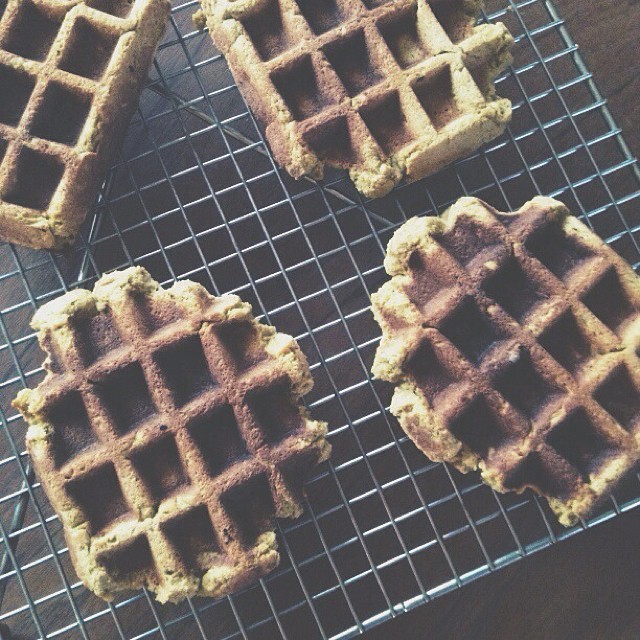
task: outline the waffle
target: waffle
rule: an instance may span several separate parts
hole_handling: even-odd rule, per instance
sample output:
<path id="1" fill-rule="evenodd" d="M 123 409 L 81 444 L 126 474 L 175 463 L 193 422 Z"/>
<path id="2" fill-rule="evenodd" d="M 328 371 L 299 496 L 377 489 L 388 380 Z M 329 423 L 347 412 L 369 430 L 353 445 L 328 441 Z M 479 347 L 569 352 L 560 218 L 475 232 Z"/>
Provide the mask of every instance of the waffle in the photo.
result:
<path id="1" fill-rule="evenodd" d="M 384 267 L 392 278 L 373 297 L 373 311 L 384 335 L 373 365 L 374 375 L 397 385 L 390 409 L 417 446 L 432 460 L 449 462 L 463 472 L 479 468 L 484 481 L 499 492 L 533 490 L 546 498 L 565 527 L 590 514 L 640 458 L 640 281 L 629 265 L 555 200 L 538 197 L 514 214 L 501 214 L 477 199 L 463 198 L 440 218 L 414 218 L 397 231 L 389 245 Z"/>
<path id="2" fill-rule="evenodd" d="M 135 108 L 158 42 L 164 31 L 170 4 L 166 0 L 0 0 L 0 239 L 37 248 L 60 248 L 72 242 L 94 200 Z"/>
<path id="3" fill-rule="evenodd" d="M 97 595 L 108 600 L 121 591 L 145 586 L 155 592 L 158 600 L 176 602 L 193 595 L 220 596 L 245 587 L 275 567 L 279 561 L 272 517 L 297 517 L 302 512 L 302 484 L 309 470 L 329 456 L 325 424 L 310 420 L 299 400 L 313 385 L 306 361 L 294 339 L 254 320 L 250 306 L 233 295 L 213 298 L 197 283 L 184 281 L 165 291 L 140 267 L 105 275 L 92 291 L 76 290 L 40 308 L 32 323 L 47 354 L 45 379 L 36 390 L 23 390 L 14 402 L 28 423 L 27 446 L 35 471 L 63 525 L 73 563 L 82 582 Z"/>
<path id="4" fill-rule="evenodd" d="M 211 37 L 224 55 L 245 98 L 264 127 L 275 159 L 295 178 L 305 175 L 321 179 L 326 166 L 348 169 L 357 189 L 367 197 L 380 197 L 389 192 L 405 174 L 411 181 L 432 173 L 500 134 L 511 116 L 511 102 L 496 98 L 492 81 L 510 60 L 509 49 L 513 40 L 503 24 L 473 26 L 481 3 L 477 0 L 299 0 L 201 0 Z"/>

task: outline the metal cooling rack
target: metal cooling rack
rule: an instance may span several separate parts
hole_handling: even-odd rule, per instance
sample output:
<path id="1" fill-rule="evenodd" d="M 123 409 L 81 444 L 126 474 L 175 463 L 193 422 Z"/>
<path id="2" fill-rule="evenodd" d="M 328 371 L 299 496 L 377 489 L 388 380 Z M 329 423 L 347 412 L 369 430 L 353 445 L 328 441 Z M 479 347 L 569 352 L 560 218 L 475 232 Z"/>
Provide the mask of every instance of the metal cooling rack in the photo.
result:
<path id="1" fill-rule="evenodd" d="M 561 198 L 638 269 L 640 262 L 640 173 L 559 16 L 550 2 L 488 0 L 488 18 L 505 21 L 517 40 L 514 65 L 499 82 L 499 93 L 514 100 L 514 121 L 507 134 L 481 152 L 427 180 L 402 186 L 386 199 L 365 203 L 341 173 L 330 174 L 321 186 L 309 181 L 295 182 L 274 166 L 256 125 L 208 35 L 195 31 L 190 19 L 198 3 L 174 0 L 173 17 L 119 160 L 111 172 L 89 223 L 75 249 L 64 256 L 0 245 L 0 409 L 3 427 L 0 437 L 0 532 L 6 553 L 0 564 L 0 619 L 16 638 L 207 638 L 347 638 L 640 503 L 638 476 L 632 477 L 591 521 L 563 531 L 543 503 L 531 496 L 499 496 L 480 483 L 477 474 L 464 475 L 421 457 L 387 412 L 391 386 L 372 382 L 368 374 L 380 334 L 369 312 L 369 294 L 383 282 L 382 252 L 392 232 L 410 215 L 438 213 L 462 194 L 476 194 L 502 209 L 514 209 L 538 192 Z M 28 324 L 35 308 L 73 286 L 91 286 L 101 272 L 133 263 L 142 264 L 161 282 L 187 277 L 201 282 L 215 293 L 234 291 L 250 302 L 263 318 L 297 337 L 313 368 L 316 385 L 308 400 L 315 416 L 330 421 L 334 457 L 308 484 L 308 510 L 298 522 L 278 522 L 282 566 L 246 592 L 218 601 L 198 599 L 179 606 L 157 606 L 145 591 L 107 605 L 85 590 L 73 573 L 59 522 L 30 471 L 23 445 L 24 425 L 9 404 L 19 389 L 42 379 L 41 354 Z"/>

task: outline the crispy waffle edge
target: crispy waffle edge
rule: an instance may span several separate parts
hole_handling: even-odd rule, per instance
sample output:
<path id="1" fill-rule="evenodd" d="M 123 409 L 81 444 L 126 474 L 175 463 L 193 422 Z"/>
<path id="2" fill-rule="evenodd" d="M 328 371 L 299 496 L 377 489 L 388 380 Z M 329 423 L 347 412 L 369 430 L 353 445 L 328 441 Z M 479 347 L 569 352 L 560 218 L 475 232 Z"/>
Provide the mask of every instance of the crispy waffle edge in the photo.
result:
<path id="1" fill-rule="evenodd" d="M 123 577 L 107 570 L 99 560 L 101 550 L 109 550 L 112 540 L 117 540 L 122 527 L 134 528 L 126 533 L 127 539 L 133 539 L 137 526 L 142 530 L 145 518 L 159 519 L 175 508 L 184 512 L 189 495 L 164 498 L 156 513 L 138 512 L 137 521 L 117 524 L 96 536 L 81 509 L 70 500 L 59 470 L 54 463 L 54 439 L 57 431 L 47 416 L 48 393 L 57 376 L 50 337 L 55 334 L 62 345 L 69 336 L 69 327 L 76 319 L 101 313 L 107 307 L 128 294 L 150 298 L 158 296 L 191 306 L 194 302 L 211 316 L 193 324 L 193 336 L 226 321 L 250 321 L 273 369 L 284 371 L 289 380 L 291 399 L 297 409 L 301 427 L 295 432 L 294 455 L 309 456 L 317 464 L 329 458 L 331 448 L 326 439 L 327 423 L 313 420 L 299 401 L 314 385 L 305 356 L 293 338 L 257 321 L 252 315 L 250 306 L 235 295 L 212 297 L 201 285 L 188 281 L 178 282 L 168 289 L 161 288 L 143 268 L 135 267 L 105 275 L 96 284 L 93 291 L 74 290 L 43 306 L 34 316 L 32 325 L 47 356 L 45 363 L 46 377 L 37 388 L 21 390 L 13 404 L 23 415 L 28 425 L 26 443 L 34 469 L 53 507 L 60 517 L 76 572 L 87 587 L 103 599 L 111 600 L 121 592 L 146 586 L 155 592 L 159 602 L 176 602 L 193 595 L 219 597 L 249 586 L 277 566 L 280 558 L 274 529 L 261 531 L 253 544 L 241 557 L 239 566 L 216 562 L 200 573 L 172 572 L 157 580 L 149 580 L 144 573 Z M 298 517 L 303 510 L 297 494 L 293 494 L 285 487 L 273 497 L 276 517 Z M 309 461 L 303 475 L 309 474 L 313 465 Z M 217 538 L 223 535 L 223 531 L 215 531 Z"/>
<path id="2" fill-rule="evenodd" d="M 99 32 L 121 32 L 115 52 L 103 77 L 92 82 L 82 75 L 73 73 L 70 86 L 83 87 L 79 94 L 92 94 L 92 100 L 78 139 L 72 146 L 57 141 L 51 142 L 43 133 L 41 138 L 28 131 L 17 131 L 20 142 L 11 158 L 8 147 L 1 176 L 6 181 L 18 162 L 18 153 L 25 147 L 44 157 L 54 158 L 61 168 L 55 184 L 47 185 L 52 195 L 45 206 L 28 205 L 0 198 L 0 239 L 37 249 L 61 250 L 73 243 L 98 193 L 115 153 L 123 140 L 130 120 L 136 108 L 158 44 L 165 30 L 170 9 L 169 0 L 137 0 L 130 15 L 124 18 L 116 17 L 90 9 L 92 18 L 98 26 Z M 63 23 L 59 29 L 65 29 L 50 50 L 46 60 L 36 61 L 0 50 L 8 64 L 19 70 L 23 67 L 39 82 L 60 76 L 62 72 L 58 67 L 49 69 L 50 59 L 54 59 L 59 63 L 74 37 L 79 38 L 79 27 L 70 33 Z M 73 0 L 58 6 L 51 6 L 42 1 L 40 10 L 59 17 L 69 13 L 79 24 L 86 19 L 76 12 L 85 11 L 84 0 Z M 25 120 L 51 118 L 40 95 L 37 104 L 27 103 L 20 124 L 10 128 L 23 127 Z M 10 1 L 4 13 L 3 24 L 8 24 L 19 11 L 19 3 Z M 15 184 L 6 189 L 21 189 L 16 177 Z M 37 82 L 34 93 L 40 90 Z M 40 184 L 31 188 L 45 188 Z"/>
<path id="3" fill-rule="evenodd" d="M 449 44 L 432 57 L 450 65 L 451 73 L 468 76 L 460 84 L 461 94 L 455 98 L 466 104 L 468 112 L 447 129 L 426 134 L 421 109 L 419 118 L 409 114 L 405 119 L 414 130 L 412 141 L 391 150 L 384 148 L 377 136 L 360 118 L 354 132 L 349 124 L 350 152 L 356 159 L 335 161 L 313 148 L 306 138 L 310 121 L 319 120 L 317 131 L 330 128 L 329 108 L 300 122 L 265 69 L 269 65 L 262 61 L 243 25 L 244 18 L 269 6 L 271 0 L 246 0 L 242 2 L 227 2 L 223 0 L 205 0 L 202 5 L 211 36 L 225 57 L 237 83 L 252 110 L 263 127 L 275 159 L 295 178 L 306 176 L 316 179 L 322 178 L 327 167 L 347 169 L 356 188 L 366 197 L 379 198 L 390 192 L 403 178 L 414 181 L 432 174 L 502 134 L 511 117 L 511 101 L 497 97 L 493 81 L 510 63 L 513 38 L 503 23 L 477 25 L 463 43 Z M 362 97 L 372 92 L 370 87 L 358 95 L 352 97 L 349 90 L 336 101 L 356 112 L 364 105 L 372 106 L 375 101 Z M 482 6 L 482 0 L 464 0 L 460 6 L 467 16 L 467 26 L 472 25 Z M 335 42 L 344 41 L 344 31 L 358 32 L 359 18 L 351 18 L 349 26 L 335 29 Z M 368 2 L 369 11 L 395 10 L 383 3 Z M 300 8 L 293 8 L 292 22 L 306 23 Z M 472 64 L 483 70 L 472 80 L 468 70 Z M 473 51 L 466 51 L 467 42 L 475 42 Z M 392 82 L 387 75 L 378 87 Z M 311 40 L 327 37 L 323 34 L 310 36 Z M 352 0 L 345 0 L 344 4 L 361 4 Z M 292 48 L 296 47 L 309 36 L 305 35 Z M 422 0 L 416 3 L 403 3 L 418 6 L 424 4 Z M 286 59 L 290 51 L 279 54 Z M 203 22 L 198 14 L 196 24 Z M 477 105 L 481 93 L 482 104 Z"/>
<path id="4" fill-rule="evenodd" d="M 396 231 L 387 248 L 385 269 L 392 278 L 372 295 L 372 312 L 382 331 L 382 339 L 372 366 L 373 377 L 393 383 L 396 387 L 389 410 L 398 418 L 403 429 L 426 456 L 435 461 L 448 462 L 465 474 L 478 468 L 485 483 L 502 493 L 515 490 L 519 493 L 529 486 L 545 497 L 562 525 L 569 526 L 586 517 L 608 496 L 625 474 L 637 466 L 640 459 L 640 428 L 622 440 L 620 453 L 590 478 L 588 487 L 565 499 L 557 497 L 530 485 L 516 489 L 508 485 L 501 473 L 486 464 L 486 455 L 479 454 L 452 433 L 438 410 L 434 409 L 405 368 L 419 338 L 423 317 L 419 308 L 410 297 L 406 288 L 410 281 L 409 259 L 416 249 L 428 256 L 440 237 L 455 229 L 458 219 L 496 217 L 509 221 L 525 217 L 529 211 L 542 210 L 547 219 L 558 223 L 566 237 L 575 238 L 608 262 L 615 271 L 635 310 L 620 339 L 621 345 L 612 349 L 616 352 L 622 350 L 628 360 L 631 374 L 638 369 L 637 360 L 640 348 L 640 279 L 627 263 L 581 222 L 574 217 L 563 203 L 550 198 L 536 197 L 515 213 L 503 214 L 476 198 L 462 198 L 439 217 L 412 218 Z M 633 394 L 640 386 L 640 376 L 635 375 Z M 401 327 L 397 331 L 393 323 Z"/>

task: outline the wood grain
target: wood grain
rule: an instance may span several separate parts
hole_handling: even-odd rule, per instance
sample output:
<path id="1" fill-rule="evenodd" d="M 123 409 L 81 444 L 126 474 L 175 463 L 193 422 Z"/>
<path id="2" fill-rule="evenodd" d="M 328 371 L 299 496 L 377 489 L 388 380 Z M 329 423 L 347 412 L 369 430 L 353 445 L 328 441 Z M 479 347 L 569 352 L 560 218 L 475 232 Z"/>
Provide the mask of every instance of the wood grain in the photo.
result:
<path id="1" fill-rule="evenodd" d="M 367 633 L 366 640 L 426 638 L 512 639 L 550 640 L 615 638 L 623 640 L 640 637 L 640 547 L 639 543 L 640 509 L 502 570 Z M 638 40 L 640 35 L 640 0 L 557 0 L 557 5 L 605 97 L 633 152 L 640 155 L 640 103 L 637 99 L 640 89 Z M 27 573 L 28 586 L 36 598 L 43 597 L 61 586 L 52 562 L 38 564 Z M 38 605 L 38 613 L 51 629 L 57 629 L 73 620 L 64 592 Z M 18 553 L 21 564 L 33 562 L 48 553 L 44 538 L 37 527 L 22 536 Z M 145 606 L 133 606 L 120 613 L 130 637 L 156 625 Z M 26 611 L 10 620 L 15 640 L 31 640 L 35 635 L 30 613 Z M 116 638 L 117 634 L 110 617 L 96 619 L 88 628 L 92 638 Z M 97 613 L 104 605 L 84 590 L 78 590 L 77 601 L 85 616 Z M 30 283 L 38 290 L 51 290 L 57 286 L 56 273 L 34 271 Z M 205 622 L 210 635 L 225 635 L 233 626 L 233 620 L 220 620 L 216 610 Z M 20 299 L 23 285 L 14 278 L 3 281 L 2 297 L 10 301 Z M 13 580 L 8 588 L 5 611 L 25 603 L 17 580 Z M 186 620 L 184 630 L 172 629 L 172 638 L 201 638 L 198 630 Z M 31 313 L 28 308 L 15 319 L 14 335 L 24 335 Z M 32 347 L 32 353 L 20 355 L 27 371 L 39 365 L 42 355 Z M 147 206 L 153 211 L 164 211 L 166 194 L 158 190 L 154 201 L 148 196 Z M 21 480 L 15 469 L 15 479 L 4 470 L 5 491 L 19 491 Z M 59 526 L 54 521 L 50 528 L 56 548 L 64 546 Z M 0 516 L 8 523 L 13 505 L 10 501 L 0 508 Z M 306 637 L 308 629 L 303 627 L 289 636 L 293 640 Z M 63 556 L 63 563 L 70 576 L 74 575 L 67 556 Z M 26 524 L 31 526 L 36 520 L 35 512 L 28 512 Z M 510 158 L 496 158 L 498 164 L 509 164 Z M 162 98 L 158 97 L 158 109 L 165 108 Z M 63 638 L 78 638 L 75 630 Z M 4 395 L 15 393 L 15 389 L 8 387 Z M 103 250 L 101 266 L 108 263 Z M 132 145 L 140 141 L 133 135 L 130 139 Z M 166 137 L 175 137 L 176 132 L 169 130 Z M 501 166 L 503 176 L 511 170 Z M 144 168 L 153 173 L 153 163 Z M 570 135 L 566 130 L 555 135 Z M 186 12 L 182 19 L 191 20 Z"/>
<path id="2" fill-rule="evenodd" d="M 637 542 L 640 528 L 640 513 L 636 510 L 520 562 L 433 602 L 367 633 L 367 640 L 386 640 L 390 638 L 419 639 L 425 638 L 482 640 L 486 639 L 551 640 L 599 640 L 610 638 L 618 640 L 637 639 L 640 633 L 640 571 L 640 546 Z"/>
<path id="3" fill-rule="evenodd" d="M 601 0 L 594 2 L 587 0 L 555 0 L 559 12 L 566 22 L 585 60 L 605 98 L 633 153 L 636 157 L 640 156 L 640 79 L 640 0 Z"/>

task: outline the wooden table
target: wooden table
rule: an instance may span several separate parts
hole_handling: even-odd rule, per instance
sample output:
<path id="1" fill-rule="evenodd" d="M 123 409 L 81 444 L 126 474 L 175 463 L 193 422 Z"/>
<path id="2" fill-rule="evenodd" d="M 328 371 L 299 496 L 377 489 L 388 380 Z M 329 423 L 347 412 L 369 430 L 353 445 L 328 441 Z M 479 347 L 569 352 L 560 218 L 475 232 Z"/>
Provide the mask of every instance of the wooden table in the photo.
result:
<path id="1" fill-rule="evenodd" d="M 547 640 L 578 638 L 582 640 L 610 638 L 623 640 L 640 637 L 640 543 L 640 509 L 638 509 L 452 593 L 371 631 L 365 636 L 367 640 L 406 638 L 466 639 L 539 638 Z M 640 35 L 640 0 L 556 0 L 560 12 L 566 19 L 576 41 L 581 45 L 584 56 L 626 137 L 633 152 L 640 156 L 640 105 L 637 99 L 640 89 L 637 40 Z M 54 629 L 68 620 L 55 610 L 58 600 L 50 603 L 44 613 L 53 619 L 59 615 L 61 622 L 51 622 Z M 7 602 L 23 603 L 19 587 L 14 580 Z M 39 364 L 41 355 L 33 350 L 34 367 Z M 63 545 L 58 529 L 54 534 L 56 544 Z M 78 596 L 83 604 L 90 597 L 84 591 Z M 49 592 L 54 588 L 47 584 L 38 591 Z M 15 634 L 17 640 L 29 640 L 30 636 Z M 57 576 L 51 571 L 52 585 L 58 585 Z M 33 549 L 34 559 L 43 553 L 41 549 Z M 303 630 L 291 640 L 305 637 Z M 107 629 L 102 637 L 111 637 Z M 14 628 L 21 623 L 12 620 Z"/>
<path id="2" fill-rule="evenodd" d="M 492 640 L 558 640 L 562 639 L 599 640 L 606 638 L 620 640 L 640 638 L 640 513 L 636 510 L 464 588 L 448 595 L 367 633 L 368 640 L 410 639 L 417 638 Z M 640 156 L 640 44 L 640 0 L 555 0 L 557 5 L 611 109 L 634 155 Z"/>

